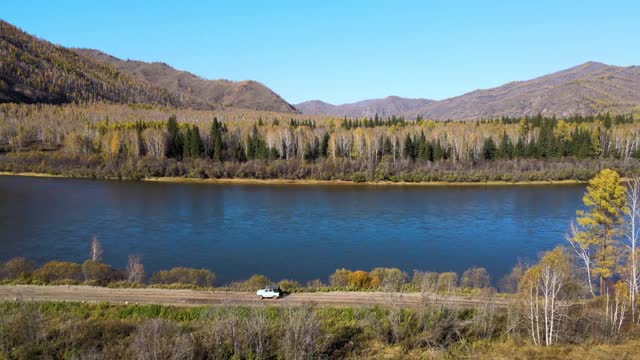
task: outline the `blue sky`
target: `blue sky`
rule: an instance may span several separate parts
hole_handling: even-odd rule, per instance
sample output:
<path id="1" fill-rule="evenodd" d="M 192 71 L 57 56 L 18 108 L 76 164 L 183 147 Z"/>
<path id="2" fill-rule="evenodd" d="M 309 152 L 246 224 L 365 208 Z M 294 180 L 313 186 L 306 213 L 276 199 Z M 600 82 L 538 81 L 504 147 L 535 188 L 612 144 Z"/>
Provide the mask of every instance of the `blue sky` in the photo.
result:
<path id="1" fill-rule="evenodd" d="M 252 79 L 264 83 L 292 103 L 313 99 L 342 103 L 391 95 L 443 99 L 477 89 L 496 86 L 512 80 L 524 80 L 592 60 L 618 65 L 640 65 L 640 1 L 471 1 L 378 1 L 374 0 L 272 1 L 59 1 L 3 0 L 0 17 L 37 36 L 65 46 L 95 48 L 121 58 L 165 62 L 175 67 L 211 79 L 224 78 L 234 80 Z"/>

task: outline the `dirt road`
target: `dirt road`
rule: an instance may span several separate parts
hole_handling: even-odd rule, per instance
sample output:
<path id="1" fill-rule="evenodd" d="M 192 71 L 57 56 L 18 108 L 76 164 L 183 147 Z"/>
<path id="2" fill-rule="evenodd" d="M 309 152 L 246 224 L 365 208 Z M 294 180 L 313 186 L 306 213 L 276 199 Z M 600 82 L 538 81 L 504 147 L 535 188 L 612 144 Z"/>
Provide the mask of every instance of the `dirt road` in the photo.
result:
<path id="1" fill-rule="evenodd" d="M 454 307 L 471 307 L 486 304 L 489 300 L 457 296 L 443 296 L 423 295 L 419 293 L 352 292 L 296 293 L 291 294 L 277 300 L 261 300 L 253 293 L 245 292 L 215 291 L 176 290 L 149 288 L 139 289 L 118 289 L 84 286 L 51 286 L 14 285 L 10 286 L 0 286 L 0 300 L 39 301 L 108 302 L 122 304 L 156 304 L 186 306 L 226 305 L 251 305 L 270 304 L 283 305 L 292 304 L 296 305 L 309 304 L 344 306 L 362 306 L 383 305 L 416 306 L 423 304 L 447 305 Z M 495 298 L 490 301 L 498 307 L 504 307 L 509 303 L 506 299 Z"/>

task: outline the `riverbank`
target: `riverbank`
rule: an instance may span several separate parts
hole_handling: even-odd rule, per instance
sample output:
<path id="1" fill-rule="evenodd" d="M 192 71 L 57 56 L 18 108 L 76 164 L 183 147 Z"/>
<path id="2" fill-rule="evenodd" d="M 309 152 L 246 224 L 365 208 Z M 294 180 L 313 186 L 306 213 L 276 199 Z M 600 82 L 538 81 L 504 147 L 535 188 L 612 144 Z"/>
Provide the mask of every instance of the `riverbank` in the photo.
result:
<path id="1" fill-rule="evenodd" d="M 545 185 L 573 185 L 586 184 L 588 181 L 576 180 L 558 180 L 536 181 L 496 181 L 474 182 L 447 182 L 443 181 L 425 182 L 409 182 L 401 181 L 397 182 L 387 181 L 370 181 L 358 182 L 342 180 L 323 180 L 301 179 L 258 179 L 236 178 L 223 178 L 215 179 L 205 178 L 165 177 L 150 177 L 139 180 L 145 182 L 188 183 L 230 185 L 303 185 L 312 186 L 316 185 L 325 186 L 331 185 L 346 186 L 500 186 Z M 15 173 L 11 172 L 1 171 L 0 176 L 13 176 L 36 177 L 92 179 L 87 177 L 78 177 L 52 174 L 29 172 L 21 172 Z M 120 180 L 116 178 L 108 178 L 102 180 Z"/>

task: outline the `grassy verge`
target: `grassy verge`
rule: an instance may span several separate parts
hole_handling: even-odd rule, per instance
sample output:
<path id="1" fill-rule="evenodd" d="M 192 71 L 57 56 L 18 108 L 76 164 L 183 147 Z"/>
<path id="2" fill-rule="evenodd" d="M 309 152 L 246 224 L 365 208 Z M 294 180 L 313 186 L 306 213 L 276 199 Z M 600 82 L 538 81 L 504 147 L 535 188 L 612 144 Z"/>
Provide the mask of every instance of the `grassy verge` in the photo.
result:
<path id="1" fill-rule="evenodd" d="M 0 359 L 61 358 L 144 358 L 145 354 L 153 353 L 157 358 L 198 359 L 297 359 L 314 358 L 337 359 L 450 359 L 462 358 L 485 359 L 631 359 L 636 357 L 640 342 L 636 335 L 610 340 L 581 338 L 550 347 L 533 346 L 519 326 L 513 327 L 514 314 L 508 311 L 488 312 L 484 309 L 454 310 L 427 306 L 417 309 L 402 309 L 378 306 L 366 308 L 319 306 L 259 307 L 232 306 L 214 307 L 184 307 L 153 305 L 123 305 L 58 302 L 25 303 L 20 302 L 0 302 Z"/>

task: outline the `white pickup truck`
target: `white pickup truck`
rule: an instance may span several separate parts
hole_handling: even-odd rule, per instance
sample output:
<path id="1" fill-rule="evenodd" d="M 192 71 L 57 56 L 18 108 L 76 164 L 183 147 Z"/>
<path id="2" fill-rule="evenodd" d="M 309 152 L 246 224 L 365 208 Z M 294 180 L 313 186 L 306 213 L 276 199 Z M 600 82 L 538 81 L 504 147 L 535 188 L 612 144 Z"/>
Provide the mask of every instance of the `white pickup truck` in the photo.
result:
<path id="1" fill-rule="evenodd" d="M 256 294 L 258 295 L 260 299 L 269 298 L 277 299 L 280 297 L 281 291 L 279 287 L 277 286 L 268 286 L 263 289 L 258 290 Z"/>

